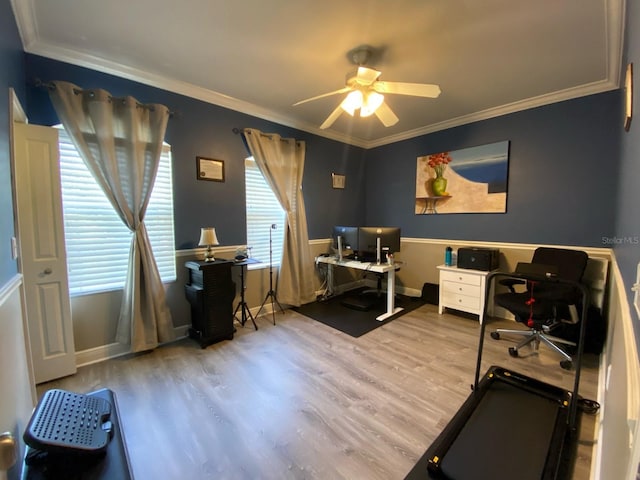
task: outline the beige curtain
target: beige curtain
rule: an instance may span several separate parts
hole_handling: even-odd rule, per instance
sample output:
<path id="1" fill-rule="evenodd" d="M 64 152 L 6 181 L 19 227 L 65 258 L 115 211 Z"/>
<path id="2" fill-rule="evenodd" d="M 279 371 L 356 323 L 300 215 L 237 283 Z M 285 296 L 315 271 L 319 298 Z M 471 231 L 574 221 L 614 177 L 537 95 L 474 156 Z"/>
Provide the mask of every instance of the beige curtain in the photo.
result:
<path id="1" fill-rule="evenodd" d="M 143 220 L 155 179 L 169 115 L 168 109 L 161 105 L 142 105 L 131 97 L 115 98 L 103 90 L 85 90 L 66 82 L 53 82 L 50 94 L 54 107 L 61 121 L 87 166 L 122 220 L 132 233 L 129 261 L 125 287 L 117 329 L 116 341 L 130 345 L 133 352 L 148 350 L 174 338 L 172 319 L 166 303 L 164 287 L 160 277 Z"/>
<path id="2" fill-rule="evenodd" d="M 315 300 L 313 260 L 310 253 L 306 215 L 302 189 L 302 184 L 305 156 L 305 142 L 289 139 L 285 139 L 276 134 L 264 134 L 254 129 L 245 129 L 243 133 L 250 151 L 267 182 L 274 192 L 286 214 L 286 224 L 284 228 L 284 241 L 281 264 L 277 282 L 277 295 L 280 302 L 290 305 L 298 306 Z"/>

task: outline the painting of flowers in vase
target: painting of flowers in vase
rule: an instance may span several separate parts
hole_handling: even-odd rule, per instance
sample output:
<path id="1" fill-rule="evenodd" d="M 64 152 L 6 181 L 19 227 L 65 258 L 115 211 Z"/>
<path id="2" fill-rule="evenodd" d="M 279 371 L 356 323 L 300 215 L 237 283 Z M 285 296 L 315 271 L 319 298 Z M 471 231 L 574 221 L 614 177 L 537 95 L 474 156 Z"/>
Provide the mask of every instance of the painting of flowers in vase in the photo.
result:
<path id="1" fill-rule="evenodd" d="M 509 151 L 509 141 L 504 141 L 452 151 L 435 152 L 417 158 L 416 179 L 415 214 L 464 213 L 506 213 L 506 207 Z"/>

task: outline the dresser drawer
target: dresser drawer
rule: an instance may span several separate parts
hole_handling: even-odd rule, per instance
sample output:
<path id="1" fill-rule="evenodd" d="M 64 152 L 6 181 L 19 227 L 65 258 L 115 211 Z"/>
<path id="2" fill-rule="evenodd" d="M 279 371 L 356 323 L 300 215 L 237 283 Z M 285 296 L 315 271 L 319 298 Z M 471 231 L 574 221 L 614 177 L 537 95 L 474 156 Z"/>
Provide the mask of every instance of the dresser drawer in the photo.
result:
<path id="1" fill-rule="evenodd" d="M 467 284 L 472 285 L 481 286 L 482 278 L 478 275 L 471 274 L 458 272 L 446 271 L 444 270 L 440 272 L 440 278 L 441 282 L 454 282 Z"/>
<path id="2" fill-rule="evenodd" d="M 482 293 L 479 285 L 475 285 L 464 283 L 459 283 L 448 281 L 444 281 L 441 288 L 447 293 L 458 294 L 477 297 L 479 298 Z"/>
<path id="3" fill-rule="evenodd" d="M 480 298 L 476 296 L 470 296 L 452 293 L 445 291 L 442 296 L 442 302 L 443 306 L 478 314 L 480 310 Z"/>

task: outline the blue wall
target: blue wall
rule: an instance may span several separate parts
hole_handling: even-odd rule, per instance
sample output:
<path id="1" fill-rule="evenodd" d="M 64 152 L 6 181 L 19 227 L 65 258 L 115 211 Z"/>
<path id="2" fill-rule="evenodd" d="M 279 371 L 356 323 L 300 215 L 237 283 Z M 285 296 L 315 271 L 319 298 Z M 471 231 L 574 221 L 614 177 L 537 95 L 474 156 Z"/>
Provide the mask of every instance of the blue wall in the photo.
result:
<path id="1" fill-rule="evenodd" d="M 9 100 L 8 89 L 13 87 L 25 109 L 24 64 L 21 42 L 10 4 L 8 0 L 0 0 L 0 287 L 17 273 L 17 262 L 11 258 L 10 240 L 14 233 L 13 205 L 11 175 L 9 116 Z"/>
<path id="2" fill-rule="evenodd" d="M 367 222 L 371 224 L 399 224 L 405 237 L 416 237 L 590 246 L 603 246 L 602 237 L 614 236 L 614 218 L 619 164 L 618 133 L 621 127 L 619 99 L 621 95 L 616 91 L 563 102 L 471 124 L 377 148 L 367 152 L 366 190 Z M 427 154 L 510 140 L 507 214 L 474 214 L 414 215 L 415 195 L 416 157 Z"/>
<path id="3" fill-rule="evenodd" d="M 362 180 L 364 173 L 364 150 L 220 107 L 201 101 L 102 73 L 33 55 L 26 54 L 27 81 L 33 85 L 36 79 L 44 81 L 65 80 L 84 88 L 104 88 L 116 96 L 132 95 L 143 103 L 162 103 L 175 113 L 169 122 L 165 141 L 172 145 L 176 243 L 177 249 L 194 248 L 199 238 L 200 226 L 215 226 L 222 245 L 246 245 L 244 161 L 248 154 L 241 138 L 231 129 L 249 127 L 305 141 L 307 150 L 303 183 L 310 238 L 328 238 L 334 224 L 361 224 L 364 218 L 364 193 Z M 27 91 L 27 109 L 31 123 L 50 125 L 59 123 L 46 91 L 41 87 L 30 86 Z M 225 161 L 225 183 L 201 181 L 196 179 L 196 155 Z M 334 191 L 331 182 L 331 171 L 347 175 L 347 189 Z"/>
<path id="4" fill-rule="evenodd" d="M 194 247 L 201 225 L 216 225 L 223 244 L 233 245 L 245 243 L 243 159 L 247 155 L 241 139 L 231 131 L 235 127 L 251 127 L 307 141 L 304 187 L 310 238 L 327 238 L 334 224 L 382 224 L 402 226 L 404 237 L 416 237 L 559 244 L 586 246 L 611 246 L 602 239 L 633 238 L 640 234 L 637 220 L 639 151 L 637 118 L 630 133 L 621 133 L 622 104 L 620 91 L 590 96 L 446 130 L 366 151 L 166 91 L 83 68 L 27 54 L 25 68 L 21 61 L 19 39 L 7 0 L 0 0 L 3 26 L 0 36 L 0 81 L 26 94 L 26 107 L 32 123 L 52 124 L 58 122 L 44 90 L 34 87 L 22 88 L 21 81 L 65 79 L 86 88 L 99 87 L 108 89 L 115 95 L 133 95 L 143 102 L 161 102 L 177 113 L 169 122 L 167 140 L 173 147 L 177 249 Z M 509 139 L 510 155 L 507 214 L 414 215 L 415 158 L 431 152 L 464 148 Z M 195 156 L 214 157 L 225 161 L 226 183 L 196 181 L 195 177 Z M 633 283 L 640 245 L 627 243 L 614 246 L 627 286 Z M 7 245 L 13 228 L 9 188 L 2 188 L 2 235 L 0 245 Z M 4 117 L 0 122 L 0 164 L 3 186 L 8 186 L 8 128 Z M 2 248 L 0 277 L 9 278 L 16 269 L 7 249 Z M 628 29 L 626 56 L 631 62 L 640 52 L 638 36 Z M 346 190 L 332 190 L 330 178 L 331 171 L 348 175 Z M 638 6 L 629 5 L 628 23 L 638 29 Z"/>
<path id="5" fill-rule="evenodd" d="M 233 127 L 251 127 L 305 140 L 307 147 L 304 187 L 310 238 L 327 238 L 334 224 L 376 224 L 401 226 L 404 237 L 437 238 L 594 246 L 605 246 L 602 239 L 616 236 L 615 218 L 619 162 L 619 143 L 621 96 L 619 91 L 590 96 L 516 113 L 423 136 L 366 151 L 183 96 L 98 72 L 33 55 L 26 55 L 27 81 L 63 79 L 85 88 L 102 87 L 117 95 L 133 95 L 143 102 L 161 102 L 177 113 L 169 122 L 167 138 L 173 149 L 176 232 L 176 245 L 179 249 L 195 247 L 201 225 L 215 225 L 224 245 L 245 244 L 244 159 L 247 152 L 240 137 L 232 132 Z M 424 154 L 510 140 L 507 214 L 414 215 L 416 158 Z M 27 107 L 32 123 L 53 124 L 58 122 L 45 89 L 29 86 Z M 226 181 L 222 183 L 198 181 L 195 175 L 195 156 L 204 156 L 224 160 Z M 331 172 L 347 174 L 346 190 L 332 190 Z"/>

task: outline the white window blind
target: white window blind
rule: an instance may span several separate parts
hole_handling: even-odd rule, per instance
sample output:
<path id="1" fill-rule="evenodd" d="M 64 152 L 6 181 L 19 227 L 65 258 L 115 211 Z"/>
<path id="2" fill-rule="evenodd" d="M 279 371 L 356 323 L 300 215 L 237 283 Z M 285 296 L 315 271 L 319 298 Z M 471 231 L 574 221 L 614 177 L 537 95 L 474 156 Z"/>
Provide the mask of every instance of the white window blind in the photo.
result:
<path id="1" fill-rule="evenodd" d="M 124 288 L 131 241 L 131 233 L 121 220 L 85 165 L 64 129 L 60 128 L 59 135 L 62 198 L 70 294 L 79 295 Z M 164 144 L 155 183 L 145 217 L 145 223 L 161 278 L 165 282 L 176 280 L 171 159 L 170 145 Z"/>
<path id="2" fill-rule="evenodd" d="M 254 159 L 250 157 L 245 160 L 246 206 L 247 236 L 247 246 L 251 248 L 251 257 L 265 263 L 269 264 L 269 235 L 271 234 L 272 241 L 273 261 L 274 265 L 280 265 L 282 252 L 285 214 L 273 192 L 265 180 Z M 272 224 L 276 224 L 276 229 L 271 229 Z"/>

